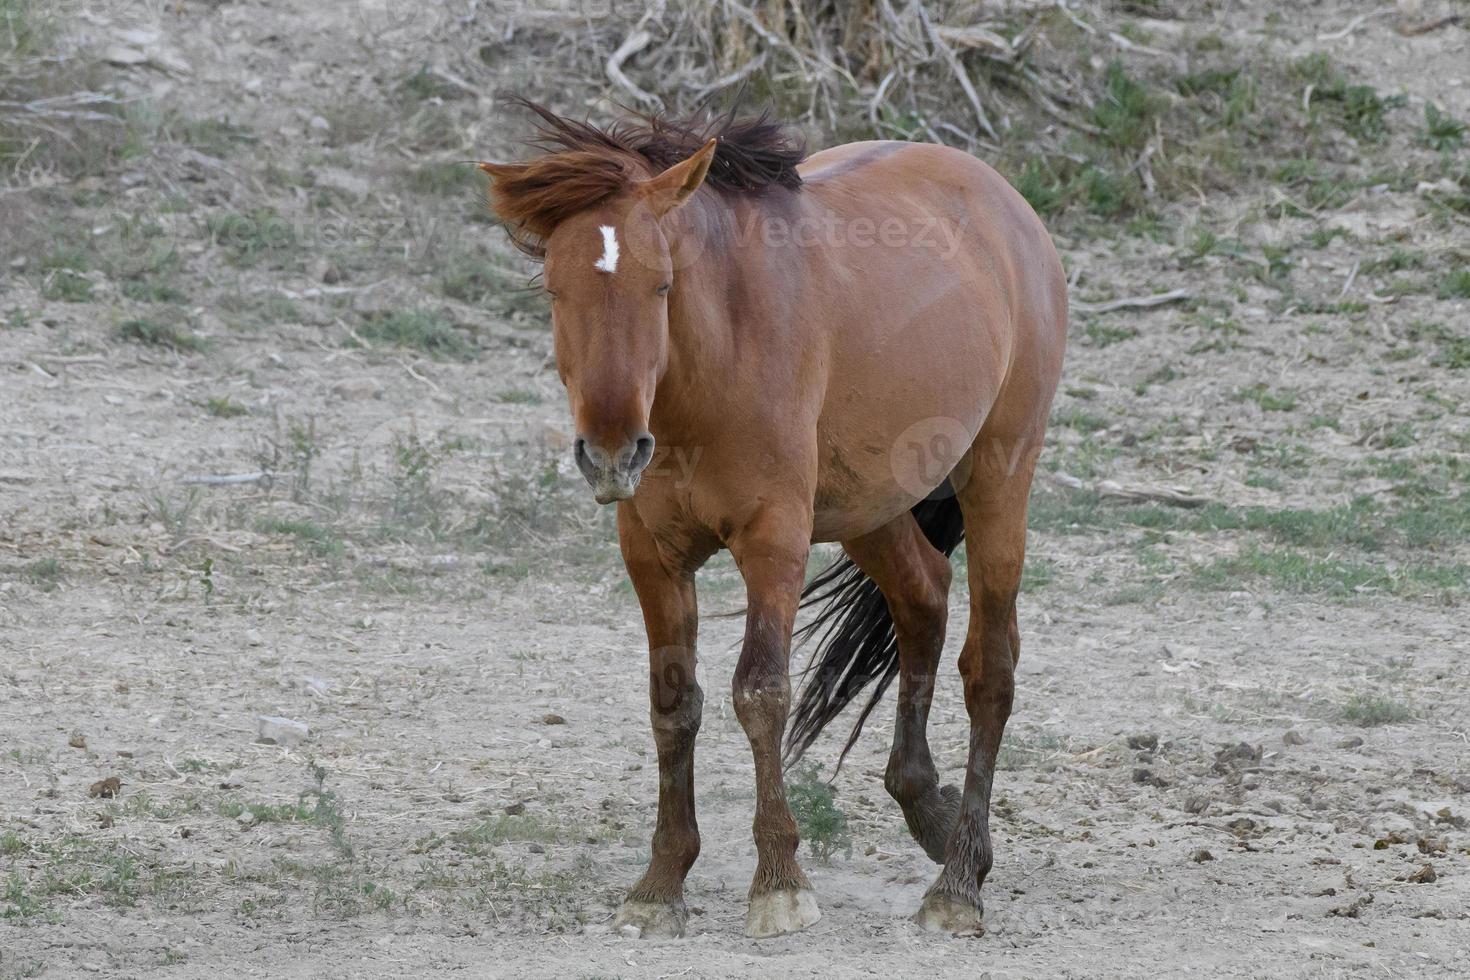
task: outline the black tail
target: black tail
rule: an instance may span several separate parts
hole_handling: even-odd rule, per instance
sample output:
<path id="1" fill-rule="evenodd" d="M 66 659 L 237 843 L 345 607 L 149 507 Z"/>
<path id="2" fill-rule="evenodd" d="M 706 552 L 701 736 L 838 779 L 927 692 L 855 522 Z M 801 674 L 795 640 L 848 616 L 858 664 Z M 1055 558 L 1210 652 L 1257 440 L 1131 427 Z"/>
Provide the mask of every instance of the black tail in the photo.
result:
<path id="1" fill-rule="evenodd" d="M 898 673 L 898 652 L 894 626 L 886 600 L 874 582 L 844 556 L 822 571 L 803 589 L 801 607 L 824 605 L 814 620 L 797 631 L 795 638 L 800 643 L 820 634 L 818 645 L 804 672 L 804 680 L 788 730 L 784 750 L 788 766 L 797 762 L 826 726 L 876 678 L 875 690 L 861 711 L 840 756 L 838 768 L 857 739 L 864 723 Z M 933 496 L 915 505 L 911 511 L 930 543 L 948 557 L 964 538 L 961 511 L 948 481 Z"/>

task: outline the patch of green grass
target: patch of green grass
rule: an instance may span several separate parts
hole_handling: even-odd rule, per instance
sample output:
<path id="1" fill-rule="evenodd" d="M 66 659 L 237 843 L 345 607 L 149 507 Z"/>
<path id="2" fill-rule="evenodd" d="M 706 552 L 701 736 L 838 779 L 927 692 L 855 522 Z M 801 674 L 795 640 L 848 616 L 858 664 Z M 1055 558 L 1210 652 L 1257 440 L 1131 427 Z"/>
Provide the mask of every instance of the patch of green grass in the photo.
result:
<path id="1" fill-rule="evenodd" d="M 1297 394 L 1289 389 L 1272 392 L 1265 384 L 1258 384 L 1237 392 L 1237 400 L 1254 402 L 1266 411 L 1294 411 L 1297 406 Z"/>
<path id="2" fill-rule="evenodd" d="M 80 248 L 61 244 L 41 258 L 38 266 L 43 275 L 41 291 L 44 298 L 64 302 L 87 302 L 93 298 L 93 284 L 86 274 L 92 267 L 91 256 Z"/>
<path id="3" fill-rule="evenodd" d="M 1423 251 L 1400 248 L 1394 248 L 1388 255 L 1376 258 L 1365 264 L 1363 268 L 1367 273 L 1397 272 L 1422 268 L 1425 263 L 1425 257 Z"/>
<path id="4" fill-rule="evenodd" d="M 470 359 L 476 353 L 476 346 L 465 332 L 452 323 L 446 316 L 434 311 L 417 309 L 396 311 L 366 318 L 356 331 L 358 336 L 366 340 L 416 349 L 435 356 L 464 360 Z"/>
<path id="5" fill-rule="evenodd" d="M 1446 153 L 1458 151 L 1464 144 L 1466 125 L 1440 110 L 1434 103 L 1428 101 L 1425 105 L 1425 130 L 1423 142 L 1431 148 Z"/>
<path id="6" fill-rule="evenodd" d="M 505 404 L 538 405 L 542 403 L 542 397 L 538 392 L 525 389 L 510 389 L 499 393 L 496 397 L 498 401 Z"/>
<path id="7" fill-rule="evenodd" d="M 1053 425 L 1074 429 L 1085 434 L 1106 430 L 1112 423 L 1104 417 L 1076 408 L 1067 408 L 1054 412 L 1051 420 Z"/>
<path id="8" fill-rule="evenodd" d="M 1082 334 L 1099 347 L 1106 347 L 1138 336 L 1138 330 L 1131 326 L 1110 324 L 1094 320 L 1089 322 L 1083 327 Z"/>
<path id="9" fill-rule="evenodd" d="M 240 267 L 264 266 L 275 269 L 285 268 L 299 260 L 302 245 L 296 225 L 273 210 L 268 208 L 255 208 L 248 211 L 212 215 L 206 218 L 205 226 L 209 241 L 226 252 L 229 261 Z"/>
<path id="10" fill-rule="evenodd" d="M 405 184 L 414 193 L 437 196 L 469 196 L 473 193 L 484 192 L 484 177 L 473 164 L 458 162 L 426 163 L 406 171 Z"/>
<path id="11" fill-rule="evenodd" d="M 203 339 L 173 324 L 140 318 L 122 321 L 113 332 L 116 339 L 152 346 L 165 348 L 182 353 L 196 353 L 204 351 L 207 346 Z"/>
<path id="12" fill-rule="evenodd" d="M 1033 158 L 1028 160 L 1012 182 L 1015 188 L 1040 216 L 1047 217 L 1057 213 L 1065 204 L 1066 196 L 1060 182 L 1041 158 Z"/>
<path id="13" fill-rule="evenodd" d="M 34 560 L 25 566 L 25 574 L 28 581 L 37 588 L 46 592 L 53 591 L 61 582 L 63 575 L 63 570 L 59 560 L 52 558 Z"/>
<path id="14" fill-rule="evenodd" d="M 210 156 L 225 157 L 241 146 L 256 143 L 256 137 L 249 128 L 235 123 L 227 118 L 201 119 L 190 118 L 178 121 L 173 127 L 176 134 L 184 143 Z"/>
<path id="15" fill-rule="evenodd" d="M 209 397 L 203 404 L 204 409 L 209 415 L 219 418 L 233 418 L 247 415 L 251 412 L 248 407 L 235 402 L 229 396 Z"/>
<path id="16" fill-rule="evenodd" d="M 485 854 L 496 845 L 511 842 L 520 842 L 550 844 L 562 842 L 572 837 L 564 827 L 543 816 L 526 814 L 512 815 L 502 814 L 475 824 L 468 829 L 454 832 L 447 838 L 458 849 L 464 853 L 474 855 Z"/>
<path id="17" fill-rule="evenodd" d="M 468 94 L 460 87 L 441 77 L 425 65 L 403 79 L 398 86 L 398 92 L 406 99 L 420 102 L 435 99 L 446 101 L 464 97 Z"/>
<path id="18" fill-rule="evenodd" d="M 1444 273 L 1438 280 L 1436 284 L 1436 293 L 1440 299 L 1470 299 L 1470 268 L 1457 268 Z"/>
<path id="19" fill-rule="evenodd" d="M 1065 741 L 1054 735 L 1007 730 L 1004 734 L 996 758 L 996 768 L 1005 771 L 1015 771 L 1030 767 L 1046 769 L 1054 768 L 1051 760 L 1062 753 L 1066 747 Z"/>
<path id="20" fill-rule="evenodd" d="M 1112 170 L 1094 165 L 1081 170 L 1077 182 L 1081 195 L 1090 211 L 1099 217 L 1108 218 L 1115 217 L 1123 213 L 1129 205 L 1130 188 L 1127 182 Z"/>
<path id="21" fill-rule="evenodd" d="M 1260 534 L 1280 545 L 1330 550 L 1349 547 L 1372 553 L 1397 548 L 1418 553 L 1426 549 L 1447 550 L 1470 535 L 1470 491 L 1457 491 L 1436 482 L 1390 506 L 1375 496 L 1362 496 L 1345 505 L 1321 509 L 1295 508 L 1231 508 L 1216 503 L 1194 510 L 1161 505 L 1111 502 L 1090 491 L 1043 488 L 1032 494 L 1029 523 L 1036 529 L 1057 532 L 1104 530 L 1130 526 L 1154 531 L 1199 534 L 1246 532 Z M 1407 479 L 1419 474 L 1418 468 L 1406 473 L 1383 469 L 1380 475 L 1389 479 Z"/>
<path id="22" fill-rule="evenodd" d="M 331 529 L 306 519 L 267 517 L 257 522 L 257 530 L 263 533 L 267 533 L 292 536 L 300 543 L 308 547 L 318 556 L 325 557 L 342 555 L 344 548 L 343 540 Z"/>
<path id="23" fill-rule="evenodd" d="M 1101 96 L 1091 112 L 1091 122 L 1101 130 L 1101 138 L 1119 149 L 1128 150 L 1139 150 L 1152 134 L 1152 122 L 1161 107 L 1161 100 L 1145 88 L 1143 84 L 1129 76 L 1121 61 L 1113 60 L 1105 71 Z"/>
<path id="24" fill-rule="evenodd" d="M 19 875 L 13 875 L 6 880 L 4 890 L 0 894 L 0 919 L 20 919 L 33 917 L 45 912 L 45 907 L 27 890 L 27 882 Z"/>
<path id="25" fill-rule="evenodd" d="M 1325 248 L 1335 239 L 1346 234 L 1346 230 L 1340 227 L 1330 226 L 1319 226 L 1308 235 L 1308 242 L 1315 248 Z"/>
<path id="26" fill-rule="evenodd" d="M 230 819 L 237 819 L 248 812 L 255 823 L 273 823 L 306 822 L 313 820 L 316 808 L 308 805 L 304 798 L 294 803 L 271 804 L 265 803 L 250 803 L 238 801 L 224 801 L 219 804 L 218 811 L 220 815 Z"/>
<path id="27" fill-rule="evenodd" d="M 806 765 L 786 781 L 788 802 L 800 834 L 813 854 L 824 864 L 840 851 L 850 858 L 853 844 L 846 815 L 836 806 L 835 791 L 830 784 L 820 779 L 820 765 Z"/>
<path id="28" fill-rule="evenodd" d="M 0 0 L 0 50 L 15 56 L 27 56 L 40 53 L 54 33 L 55 24 L 49 9 L 51 5 L 43 0 Z"/>
<path id="29" fill-rule="evenodd" d="M 1194 581 L 1197 586 L 1211 590 L 1233 591 L 1251 583 L 1259 583 L 1288 592 L 1340 599 L 1350 598 L 1364 592 L 1379 592 L 1401 595 L 1463 591 L 1470 578 L 1470 567 L 1455 565 L 1404 564 L 1392 570 L 1379 563 L 1368 563 L 1331 557 L 1319 557 L 1283 549 L 1269 550 L 1251 546 L 1234 556 L 1196 567 Z"/>
<path id="30" fill-rule="evenodd" d="M 252 293 L 226 292 L 219 297 L 218 304 L 221 309 L 239 316 L 244 323 L 251 326 L 263 327 L 286 323 L 302 323 L 302 315 L 295 302 L 285 295 L 275 291 L 266 290 Z"/>
<path id="31" fill-rule="evenodd" d="M 1057 572 L 1057 566 L 1055 562 L 1034 557 L 1028 557 L 1024 564 L 1020 590 L 1025 593 L 1034 592 L 1047 586 L 1055 580 Z"/>
<path id="32" fill-rule="evenodd" d="M 1368 727 L 1405 722 L 1413 719 L 1415 714 L 1411 707 L 1393 698 L 1375 694 L 1353 693 L 1340 707 L 1339 716 L 1342 720 L 1362 727 Z"/>

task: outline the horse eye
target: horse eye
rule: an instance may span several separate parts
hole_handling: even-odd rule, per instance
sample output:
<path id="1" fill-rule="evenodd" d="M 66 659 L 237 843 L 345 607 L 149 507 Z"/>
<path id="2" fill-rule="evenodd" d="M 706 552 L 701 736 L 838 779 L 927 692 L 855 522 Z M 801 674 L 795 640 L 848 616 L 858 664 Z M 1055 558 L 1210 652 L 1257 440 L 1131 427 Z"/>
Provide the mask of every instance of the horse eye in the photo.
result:
<path id="1" fill-rule="evenodd" d="M 667 295 L 671 288 L 671 283 L 665 283 L 657 287 L 656 291 L 657 295 L 662 296 Z"/>

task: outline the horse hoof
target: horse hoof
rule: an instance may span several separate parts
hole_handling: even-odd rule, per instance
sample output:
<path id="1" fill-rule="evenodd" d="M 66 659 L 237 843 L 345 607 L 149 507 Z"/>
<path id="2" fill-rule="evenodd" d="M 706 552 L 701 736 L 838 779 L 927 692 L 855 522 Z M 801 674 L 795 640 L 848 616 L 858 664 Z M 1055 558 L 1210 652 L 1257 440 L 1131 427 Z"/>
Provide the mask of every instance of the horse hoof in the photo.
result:
<path id="1" fill-rule="evenodd" d="M 767 938 L 802 930 L 818 921 L 822 917 L 813 892 L 808 889 L 783 889 L 753 896 L 749 902 L 746 921 L 745 934 L 748 938 Z"/>
<path id="2" fill-rule="evenodd" d="M 926 931 L 944 933 L 959 936 L 980 936 L 984 934 L 983 917 L 983 906 L 975 906 L 955 898 L 943 895 L 927 895 L 913 920 Z"/>
<path id="3" fill-rule="evenodd" d="M 687 918 L 687 910 L 683 902 L 671 903 L 662 903 L 630 900 L 623 903 L 615 920 L 614 930 L 630 938 L 678 938 L 684 935 Z"/>

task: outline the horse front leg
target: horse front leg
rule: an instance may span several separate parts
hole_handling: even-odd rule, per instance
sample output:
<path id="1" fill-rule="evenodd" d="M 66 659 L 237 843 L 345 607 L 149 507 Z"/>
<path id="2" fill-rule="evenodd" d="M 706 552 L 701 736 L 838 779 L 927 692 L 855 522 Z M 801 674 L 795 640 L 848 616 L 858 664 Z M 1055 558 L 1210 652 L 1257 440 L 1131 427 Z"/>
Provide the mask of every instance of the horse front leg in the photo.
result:
<path id="1" fill-rule="evenodd" d="M 616 927 L 634 926 L 641 937 L 677 937 L 683 935 L 688 915 L 683 896 L 683 883 L 701 848 L 695 813 L 693 762 L 695 739 L 700 726 L 703 695 L 696 678 L 697 608 L 693 569 L 669 569 L 653 537 L 627 501 L 619 506 L 618 525 L 624 562 L 643 611 L 650 649 L 650 714 L 659 767 L 659 799 L 650 866 L 642 877 L 630 890 L 616 918 Z"/>
<path id="2" fill-rule="evenodd" d="M 806 876 L 797 864 L 798 831 L 786 798 L 781 761 L 782 743 L 790 705 L 789 656 L 792 633 L 810 545 L 811 514 L 778 515 L 765 513 L 727 542 L 747 586 L 746 629 L 733 683 L 734 708 L 753 750 L 757 804 L 753 828 L 758 865 L 749 892 L 745 934 L 756 939 L 801 930 L 820 919 L 820 912 Z"/>

